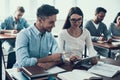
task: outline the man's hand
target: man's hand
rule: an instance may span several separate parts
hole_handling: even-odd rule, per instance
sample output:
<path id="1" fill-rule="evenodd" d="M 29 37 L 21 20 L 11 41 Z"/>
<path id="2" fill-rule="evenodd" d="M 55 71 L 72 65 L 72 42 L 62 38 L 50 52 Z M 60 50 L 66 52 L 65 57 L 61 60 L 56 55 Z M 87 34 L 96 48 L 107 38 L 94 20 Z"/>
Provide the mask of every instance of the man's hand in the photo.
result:
<path id="1" fill-rule="evenodd" d="M 12 35 L 13 34 L 17 34 L 19 32 L 16 30 L 11 30 Z"/>
<path id="2" fill-rule="evenodd" d="M 42 63 L 53 62 L 61 61 L 62 55 L 63 54 L 57 53 L 55 54 L 53 54 L 43 58 L 38 58 L 37 61 L 38 63 Z"/>
<path id="3" fill-rule="evenodd" d="M 50 63 L 38 63 L 37 65 L 43 68 L 44 69 L 48 69 L 54 66 L 54 64 L 49 62 Z"/>
<path id="4" fill-rule="evenodd" d="M 62 62 L 57 61 L 59 62 L 50 62 L 42 63 L 38 63 L 36 64 L 44 69 L 48 69 Z"/>
<path id="5" fill-rule="evenodd" d="M 101 36 L 97 39 L 100 41 L 103 41 L 104 39 L 105 38 Z"/>

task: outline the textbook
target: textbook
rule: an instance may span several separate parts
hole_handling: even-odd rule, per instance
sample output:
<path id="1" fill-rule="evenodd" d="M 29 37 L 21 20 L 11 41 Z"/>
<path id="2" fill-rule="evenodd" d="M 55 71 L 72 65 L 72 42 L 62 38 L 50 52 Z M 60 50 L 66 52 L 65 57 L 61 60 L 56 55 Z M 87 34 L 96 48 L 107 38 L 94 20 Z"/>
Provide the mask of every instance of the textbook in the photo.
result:
<path id="1" fill-rule="evenodd" d="M 60 73 L 56 76 L 62 80 L 93 80 L 91 79 L 98 80 L 102 80 L 102 77 L 91 73 L 85 70 L 81 70 L 75 69 L 74 70 L 62 73 Z"/>
<path id="2" fill-rule="evenodd" d="M 117 66 L 110 64 L 99 61 L 98 64 L 95 65 L 91 67 L 88 71 L 89 72 L 90 72 L 103 76 L 108 77 L 112 77 L 116 75 L 116 74 L 120 72 L 120 67 L 118 66 Z"/>
<path id="3" fill-rule="evenodd" d="M 36 78 L 40 77 L 39 78 L 43 77 L 47 77 L 49 75 L 55 74 L 66 71 L 67 70 L 65 70 L 61 68 L 56 66 L 51 68 L 47 70 L 44 69 L 36 65 L 35 66 L 23 67 L 22 66 L 22 71 L 25 76 L 29 78 L 27 79 L 32 79 Z"/>

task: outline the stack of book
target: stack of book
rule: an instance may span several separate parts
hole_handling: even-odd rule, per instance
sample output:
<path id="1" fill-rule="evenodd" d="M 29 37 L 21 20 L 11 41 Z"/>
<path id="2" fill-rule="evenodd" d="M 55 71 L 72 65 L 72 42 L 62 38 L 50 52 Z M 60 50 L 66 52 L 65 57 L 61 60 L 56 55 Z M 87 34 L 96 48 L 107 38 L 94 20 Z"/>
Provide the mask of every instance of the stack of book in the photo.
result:
<path id="1" fill-rule="evenodd" d="M 22 73 L 29 79 L 41 78 L 44 77 L 44 78 L 49 76 L 50 75 L 57 74 L 65 71 L 67 71 L 61 68 L 56 66 L 51 68 L 47 70 L 44 69 L 36 65 L 35 66 L 23 67 L 22 68 Z"/>

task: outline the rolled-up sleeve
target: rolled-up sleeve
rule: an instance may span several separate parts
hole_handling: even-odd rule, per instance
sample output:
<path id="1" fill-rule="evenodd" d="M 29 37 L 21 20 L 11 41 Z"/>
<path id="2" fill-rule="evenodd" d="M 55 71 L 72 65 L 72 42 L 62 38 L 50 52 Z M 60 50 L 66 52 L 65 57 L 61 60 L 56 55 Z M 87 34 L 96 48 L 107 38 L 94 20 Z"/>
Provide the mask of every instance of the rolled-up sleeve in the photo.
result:
<path id="1" fill-rule="evenodd" d="M 52 44 L 51 49 L 51 53 L 54 53 L 52 54 L 57 53 L 58 53 L 58 44 L 55 38 L 53 38 L 55 37 L 51 35 L 51 38 L 52 42 L 51 40 Z"/>
<path id="2" fill-rule="evenodd" d="M 37 58 L 31 57 L 30 56 L 28 48 L 29 46 L 29 40 L 28 33 L 26 32 L 21 31 L 17 36 L 16 41 L 16 62 L 18 66 L 18 67 L 27 66 L 31 66 L 36 64 L 37 62 Z"/>
<path id="3" fill-rule="evenodd" d="M 0 24 L 1 29 L 6 29 L 8 21 L 6 18 L 1 24 L 1 26 Z"/>

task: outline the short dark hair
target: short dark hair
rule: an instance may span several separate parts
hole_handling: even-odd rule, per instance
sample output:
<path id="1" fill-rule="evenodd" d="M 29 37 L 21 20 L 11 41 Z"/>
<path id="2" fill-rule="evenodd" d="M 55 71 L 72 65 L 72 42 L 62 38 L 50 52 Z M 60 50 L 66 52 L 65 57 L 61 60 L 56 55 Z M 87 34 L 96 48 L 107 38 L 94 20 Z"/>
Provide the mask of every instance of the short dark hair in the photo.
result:
<path id="1" fill-rule="evenodd" d="M 70 25 L 70 20 L 69 20 L 72 14 L 77 14 L 81 16 L 82 16 L 82 19 L 83 19 L 83 14 L 82 10 L 78 7 L 72 7 L 69 11 L 68 16 L 67 14 L 67 18 L 64 24 L 63 29 L 67 29 L 70 28 L 71 24 Z M 82 24 L 78 27 L 82 27 L 83 25 L 83 20 L 82 20 Z"/>
<path id="2" fill-rule="evenodd" d="M 120 17 L 120 12 L 118 12 L 113 22 L 116 23 L 117 23 L 117 19 L 119 15 Z"/>
<path id="3" fill-rule="evenodd" d="M 37 9 L 37 15 L 36 13 L 37 17 L 46 17 L 58 14 L 59 13 L 58 9 L 57 9 L 53 6 L 47 4 L 43 4 L 42 6 Z"/>
<path id="4" fill-rule="evenodd" d="M 107 13 L 106 12 L 108 11 L 102 7 L 97 7 L 95 11 L 96 14 L 100 13 L 101 12 Z"/>
<path id="5" fill-rule="evenodd" d="M 17 9 L 17 11 L 19 11 L 23 13 L 25 12 L 25 11 L 24 7 L 20 6 L 18 6 Z"/>

